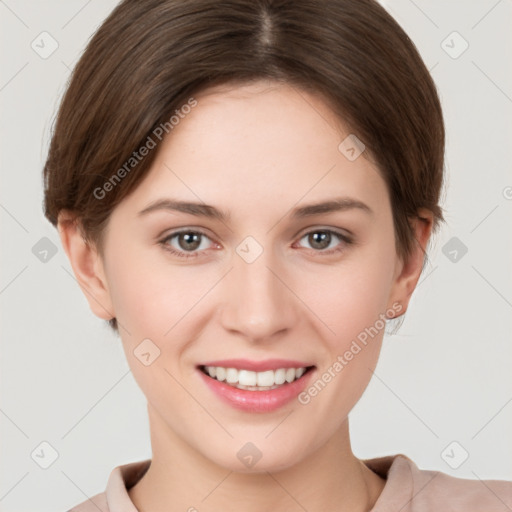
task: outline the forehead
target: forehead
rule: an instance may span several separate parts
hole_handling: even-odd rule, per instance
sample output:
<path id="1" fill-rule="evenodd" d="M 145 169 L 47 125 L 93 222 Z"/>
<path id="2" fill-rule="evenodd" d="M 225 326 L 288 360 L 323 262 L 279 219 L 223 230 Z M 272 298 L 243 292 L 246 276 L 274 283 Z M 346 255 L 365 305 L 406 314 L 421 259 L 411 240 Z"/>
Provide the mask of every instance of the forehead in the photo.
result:
<path id="1" fill-rule="evenodd" d="M 220 205 L 222 209 L 253 214 L 256 208 L 261 210 L 280 203 L 285 210 L 301 202 L 308 203 L 334 196 L 353 196 L 362 201 L 373 203 L 376 208 L 386 207 L 385 185 L 375 166 L 363 154 L 352 161 L 339 146 L 351 135 L 321 97 L 287 84 L 262 81 L 248 85 L 221 85 L 194 96 L 198 104 L 187 113 L 164 139 L 151 169 L 129 201 L 142 209 L 149 201 L 164 196 L 166 192 L 174 197 Z"/>

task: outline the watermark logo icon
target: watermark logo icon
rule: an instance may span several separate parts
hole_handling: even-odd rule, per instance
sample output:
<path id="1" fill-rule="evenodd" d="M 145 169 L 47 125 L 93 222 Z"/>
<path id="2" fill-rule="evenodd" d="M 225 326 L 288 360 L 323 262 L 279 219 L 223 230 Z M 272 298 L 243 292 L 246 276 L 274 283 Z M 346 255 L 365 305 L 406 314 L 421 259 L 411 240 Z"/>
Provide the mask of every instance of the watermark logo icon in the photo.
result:
<path id="1" fill-rule="evenodd" d="M 150 339 L 144 339 L 134 350 L 133 352 L 136 358 L 140 361 L 146 366 L 150 365 L 160 356 L 161 352 L 158 346 Z"/>
<path id="2" fill-rule="evenodd" d="M 453 59 L 457 59 L 469 48 L 469 44 L 458 31 L 452 31 L 441 43 L 441 48 Z"/>
<path id="3" fill-rule="evenodd" d="M 447 463 L 449 467 L 453 469 L 457 469 L 469 458 L 469 454 L 465 448 L 461 444 L 456 441 L 452 441 L 441 453 L 441 458 Z"/>
<path id="4" fill-rule="evenodd" d="M 42 59 L 46 60 L 58 49 L 59 45 L 56 39 L 47 32 L 43 30 L 31 43 L 31 47 Z"/>
<path id="5" fill-rule="evenodd" d="M 247 236 L 237 247 L 236 250 L 237 254 L 247 263 L 251 263 L 255 261 L 263 252 L 263 247 L 258 243 L 256 239 L 251 236 Z"/>
<path id="6" fill-rule="evenodd" d="M 238 451 L 237 456 L 238 458 L 246 467 L 251 468 L 262 458 L 262 453 L 252 442 L 248 442 Z"/>
<path id="7" fill-rule="evenodd" d="M 354 134 L 350 134 L 339 144 L 338 149 L 349 161 L 354 161 L 363 153 L 366 148 L 365 144 Z"/>
<path id="8" fill-rule="evenodd" d="M 42 237 L 32 248 L 32 253 L 43 263 L 47 263 L 57 252 L 57 247 L 50 239 L 46 237 Z"/>
<path id="9" fill-rule="evenodd" d="M 456 237 L 452 237 L 442 248 L 443 254 L 453 263 L 458 263 L 464 256 L 468 252 L 468 248 L 460 239 Z"/>
<path id="10" fill-rule="evenodd" d="M 43 469 L 47 469 L 58 459 L 59 455 L 57 451 L 51 444 L 46 441 L 42 441 L 31 453 L 31 458 Z"/>

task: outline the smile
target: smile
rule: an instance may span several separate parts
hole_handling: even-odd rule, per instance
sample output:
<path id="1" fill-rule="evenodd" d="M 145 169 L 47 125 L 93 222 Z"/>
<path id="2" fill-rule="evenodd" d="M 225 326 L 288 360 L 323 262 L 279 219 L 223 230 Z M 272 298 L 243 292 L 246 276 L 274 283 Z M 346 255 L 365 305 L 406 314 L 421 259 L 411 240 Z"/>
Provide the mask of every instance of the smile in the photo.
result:
<path id="1" fill-rule="evenodd" d="M 228 368 L 220 366 L 201 366 L 200 369 L 206 374 L 220 382 L 224 382 L 234 388 L 253 391 L 268 391 L 293 382 L 298 379 L 305 373 L 314 367 L 286 368 L 279 368 L 275 370 L 269 370 L 258 372 L 244 369 Z"/>
<path id="2" fill-rule="evenodd" d="M 211 362 L 197 366 L 198 374 L 212 395 L 230 407 L 250 413 L 269 413 L 277 410 L 294 400 L 305 389 L 315 372 L 316 367 L 299 361 L 275 360 L 257 362 L 244 360 L 227 360 Z"/>

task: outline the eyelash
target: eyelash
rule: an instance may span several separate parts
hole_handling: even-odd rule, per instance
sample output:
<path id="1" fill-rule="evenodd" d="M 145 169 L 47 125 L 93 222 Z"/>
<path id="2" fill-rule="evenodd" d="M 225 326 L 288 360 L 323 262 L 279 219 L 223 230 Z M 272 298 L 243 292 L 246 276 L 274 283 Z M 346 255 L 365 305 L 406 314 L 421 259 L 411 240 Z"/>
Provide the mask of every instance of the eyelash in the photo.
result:
<path id="1" fill-rule="evenodd" d="M 178 251 L 171 247 L 167 242 L 180 235 L 185 233 L 190 234 L 196 234 L 204 237 L 209 238 L 207 234 L 201 231 L 189 229 L 187 230 L 182 230 L 174 232 L 168 235 L 158 243 L 163 247 L 163 249 L 176 256 L 184 258 L 196 258 L 201 254 L 198 252 L 187 253 L 182 251 Z M 350 245 L 354 243 L 350 237 L 339 232 L 329 229 L 316 229 L 304 233 L 299 239 L 299 241 L 305 237 L 313 233 L 328 233 L 337 237 L 343 241 L 346 245 Z M 320 250 L 310 249 L 313 251 L 322 255 L 331 255 L 335 253 L 342 252 L 345 248 L 334 248 L 336 249 Z"/>

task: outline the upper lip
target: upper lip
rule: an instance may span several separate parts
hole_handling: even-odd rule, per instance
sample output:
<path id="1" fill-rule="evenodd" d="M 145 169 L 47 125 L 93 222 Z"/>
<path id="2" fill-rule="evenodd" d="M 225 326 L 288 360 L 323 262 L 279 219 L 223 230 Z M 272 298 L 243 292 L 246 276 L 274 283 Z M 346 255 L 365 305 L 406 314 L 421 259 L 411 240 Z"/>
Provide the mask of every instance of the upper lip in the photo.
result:
<path id="1" fill-rule="evenodd" d="M 270 359 L 258 361 L 238 358 L 240 359 L 228 359 L 205 362 L 197 366 L 208 366 L 229 368 L 233 368 L 241 370 L 243 369 L 258 372 L 270 370 L 276 370 L 282 368 L 306 368 L 314 365 L 310 363 L 285 359 Z"/>

